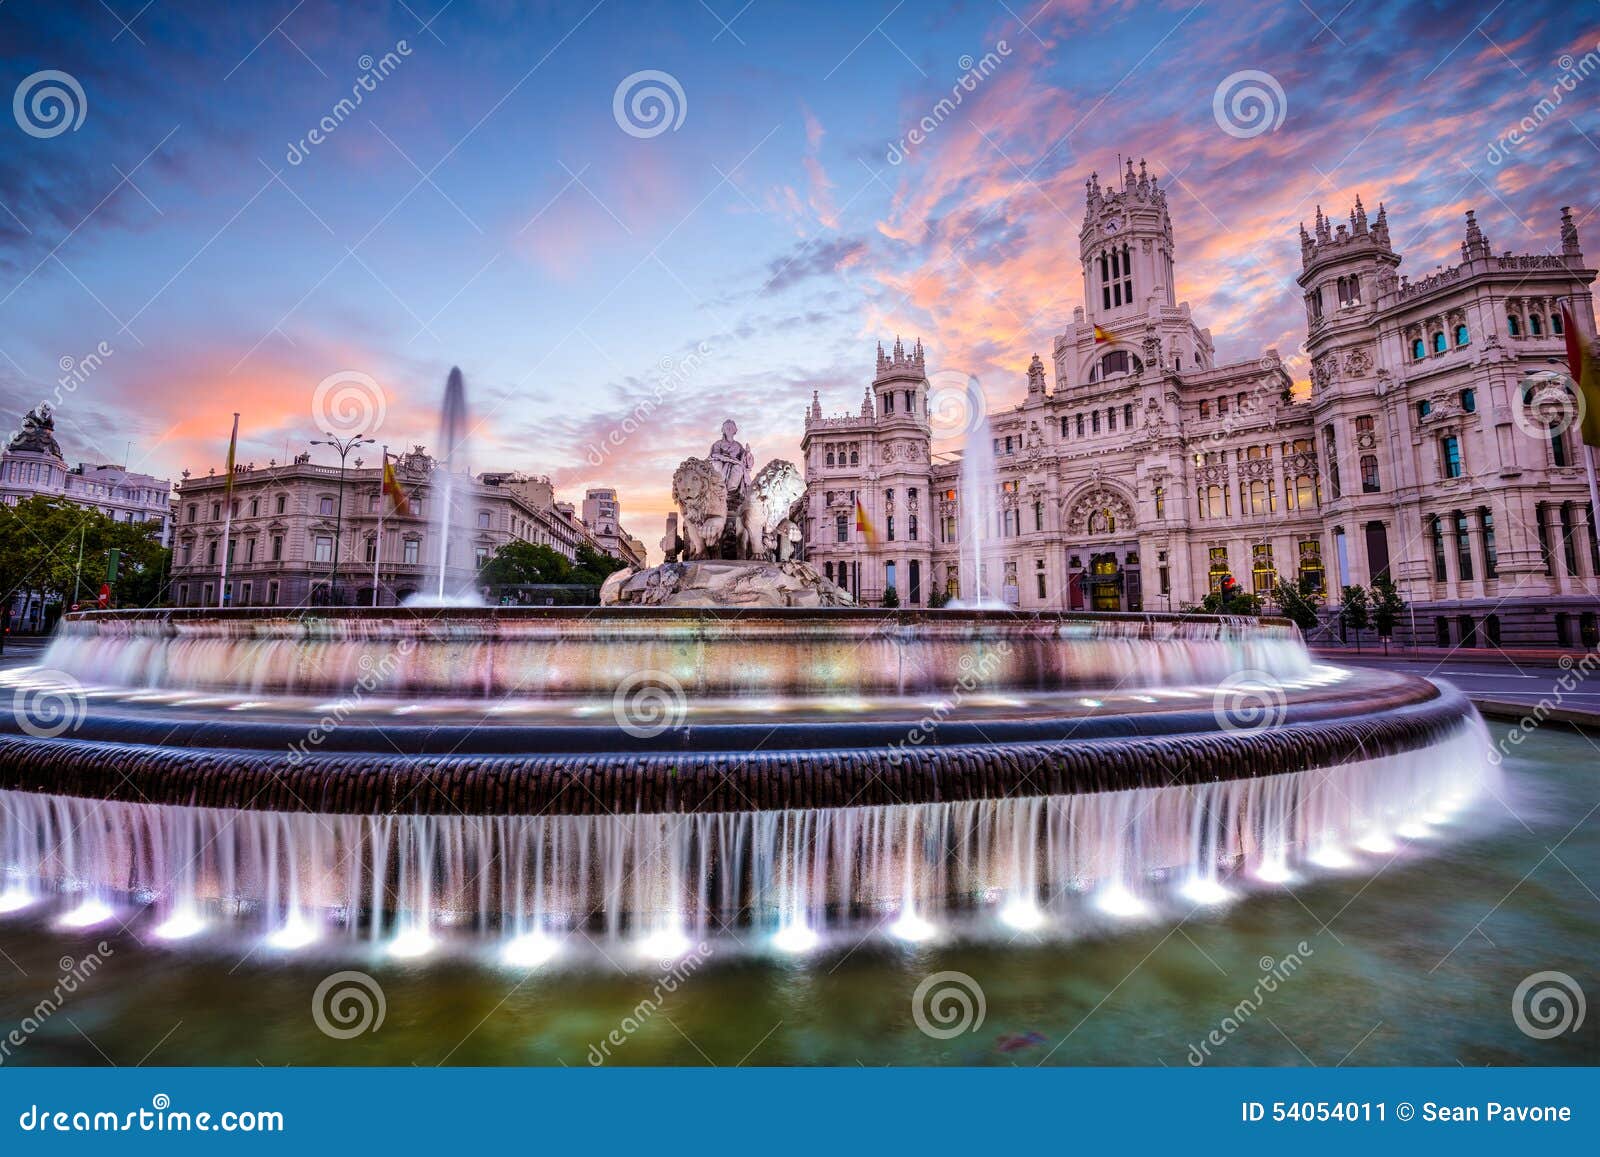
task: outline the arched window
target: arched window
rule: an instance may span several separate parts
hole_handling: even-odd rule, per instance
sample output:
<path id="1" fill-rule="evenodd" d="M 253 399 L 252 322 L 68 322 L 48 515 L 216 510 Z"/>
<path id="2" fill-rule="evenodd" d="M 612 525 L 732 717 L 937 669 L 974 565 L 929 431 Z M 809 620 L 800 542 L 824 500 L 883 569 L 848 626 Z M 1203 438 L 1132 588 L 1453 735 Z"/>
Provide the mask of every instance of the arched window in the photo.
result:
<path id="1" fill-rule="evenodd" d="M 1257 515 L 1269 513 L 1270 491 L 1266 482 L 1260 479 L 1254 479 L 1248 485 L 1249 513 Z"/>
<path id="2" fill-rule="evenodd" d="M 1098 410 L 1091 413 L 1091 432 L 1097 434 L 1100 432 L 1100 415 Z"/>
<path id="3" fill-rule="evenodd" d="M 1462 408 L 1465 413 L 1474 413 L 1476 410 L 1476 404 L 1475 389 L 1469 387 L 1464 389 L 1460 393 L 1460 403 Z"/>
<path id="4" fill-rule="evenodd" d="M 825 453 L 825 464 L 830 467 L 835 466 L 835 455 L 833 450 L 830 446 Z"/>
<path id="5" fill-rule="evenodd" d="M 850 452 L 850 465 L 854 466 L 859 464 L 859 450 L 853 447 Z"/>
<path id="6" fill-rule="evenodd" d="M 1529 321 L 1529 328 L 1530 336 L 1539 337 L 1542 333 L 1542 325 L 1540 316 L 1537 314 L 1530 314 Z"/>
<path id="7" fill-rule="evenodd" d="M 1446 352 L 1447 348 L 1447 343 L 1445 335 L 1441 330 L 1433 335 L 1433 352 L 1440 353 Z"/>
<path id="8" fill-rule="evenodd" d="M 1426 355 L 1426 349 L 1424 341 L 1420 338 L 1414 340 L 1412 344 L 1412 356 L 1414 360 L 1422 360 Z"/>
<path id="9" fill-rule="evenodd" d="M 1374 455 L 1363 455 L 1360 459 L 1360 466 L 1362 482 L 1363 493 L 1377 493 L 1381 491 L 1379 476 L 1378 458 Z"/>
<path id="10" fill-rule="evenodd" d="M 1560 313 L 1551 314 L 1550 323 L 1552 334 L 1559 336 L 1564 334 L 1564 324 Z"/>
<path id="11" fill-rule="evenodd" d="M 1158 519 L 1164 519 L 1165 515 L 1164 504 L 1165 493 L 1163 487 L 1155 487 L 1154 492 L 1155 516 Z"/>
<path id="12" fill-rule="evenodd" d="M 1458 324 L 1455 328 L 1455 343 L 1458 347 L 1470 345 L 1470 335 L 1468 327 L 1464 324 Z"/>
<path id="13" fill-rule="evenodd" d="M 848 541 L 848 522 L 847 515 L 842 512 L 836 515 L 835 525 L 837 542 L 843 543 Z"/>
<path id="14" fill-rule="evenodd" d="M 1215 519 L 1225 517 L 1225 496 L 1221 487 L 1213 485 L 1207 488 L 1207 517 Z"/>
<path id="15" fill-rule="evenodd" d="M 1063 440 L 1069 436 L 1069 417 L 1063 416 L 1060 421 L 1060 433 Z"/>
<path id="16" fill-rule="evenodd" d="M 1521 328 L 1519 320 L 1515 314 L 1508 314 L 1508 328 L 1510 336 L 1515 337 L 1521 336 Z"/>
<path id="17" fill-rule="evenodd" d="M 1304 510 L 1312 508 L 1316 503 L 1314 481 L 1308 473 L 1297 476 L 1296 483 L 1296 509 Z"/>

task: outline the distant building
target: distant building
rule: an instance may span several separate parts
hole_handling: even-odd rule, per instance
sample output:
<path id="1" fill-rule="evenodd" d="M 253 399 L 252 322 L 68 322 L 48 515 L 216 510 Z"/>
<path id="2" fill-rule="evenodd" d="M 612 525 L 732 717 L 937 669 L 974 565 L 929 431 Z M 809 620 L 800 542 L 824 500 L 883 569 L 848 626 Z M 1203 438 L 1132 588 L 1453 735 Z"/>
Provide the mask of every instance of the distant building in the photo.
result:
<path id="1" fill-rule="evenodd" d="M 69 469 L 54 434 L 54 421 L 47 407 L 25 415 L 21 428 L 0 455 L 0 500 L 13 505 L 29 497 L 40 496 L 59 498 L 93 509 L 116 521 L 132 523 L 159 522 L 163 545 L 169 540 L 171 480 L 128 471 L 124 465 L 80 463 Z"/>
<path id="2" fill-rule="evenodd" d="M 169 543 L 171 519 L 171 481 L 130 471 L 123 465 L 80 463 L 69 469 L 54 434 L 54 422 L 47 406 L 25 414 L 20 429 L 0 454 L 0 501 L 12 505 L 36 496 L 59 499 L 92 509 L 118 522 L 159 524 L 161 543 Z M 37 591 L 18 591 L 12 596 L 11 621 L 21 629 L 32 629 L 44 622 L 44 599 Z"/>
<path id="3" fill-rule="evenodd" d="M 1495 254 L 1469 211 L 1458 264 L 1412 281 L 1400 275 L 1383 205 L 1370 222 L 1360 200 L 1337 225 L 1317 210 L 1314 230 L 1299 233 L 1312 389 L 1299 399 L 1275 349 L 1234 364 L 1216 364 L 1211 336 L 1175 298 L 1175 240 L 1164 189 L 1131 163 L 1116 185 L 1089 179 L 1079 243 L 1085 302 L 1053 344 L 1054 389 L 1040 357 L 1031 359 L 1020 404 L 988 413 L 995 466 L 990 591 L 1025 609 L 1174 610 L 1195 605 L 1229 579 L 1266 596 L 1280 579 L 1306 582 L 1336 608 L 1341 588 L 1389 574 L 1409 606 L 1396 638 L 1429 646 L 1600 644 L 1600 559 L 1577 435 L 1533 404 L 1565 374 L 1562 303 L 1587 335 L 1594 332 L 1592 281 L 1571 214 L 1564 210 L 1558 242 L 1545 252 Z M 809 559 L 864 601 L 877 602 L 892 585 L 902 603 L 925 605 L 934 592 L 961 595 L 961 459 L 933 455 L 928 379 L 920 340 L 908 351 L 898 340 L 889 354 L 879 346 L 876 369 L 858 413 L 827 418 L 814 397 L 803 433 Z M 957 398 L 962 383 L 938 384 L 932 415 Z"/>
<path id="4" fill-rule="evenodd" d="M 236 467 L 227 602 L 233 606 L 374 605 L 374 569 L 377 574 L 377 605 L 393 606 L 436 581 L 440 543 L 431 521 L 436 463 L 419 446 L 395 460 L 396 477 L 408 499 L 410 512 L 399 516 L 381 493 L 381 467 L 368 464 L 345 469 L 341 486 L 340 467 L 313 464 L 307 453 L 284 465 Z M 479 475 L 470 481 L 467 551 L 447 560 L 447 585 L 454 589 L 470 584 L 483 562 L 505 543 L 516 540 L 548 545 L 569 559 L 586 537 L 581 523 L 553 499 L 548 480 L 505 471 Z M 225 510 L 226 476 L 214 473 L 181 481 L 177 501 L 171 588 L 173 601 L 180 606 L 218 606 Z"/>
<path id="5" fill-rule="evenodd" d="M 621 527 L 620 504 L 615 490 L 608 488 L 593 488 L 586 491 L 583 507 L 583 521 L 601 551 L 622 560 L 631 567 L 642 567 L 646 565 L 644 544 Z"/>

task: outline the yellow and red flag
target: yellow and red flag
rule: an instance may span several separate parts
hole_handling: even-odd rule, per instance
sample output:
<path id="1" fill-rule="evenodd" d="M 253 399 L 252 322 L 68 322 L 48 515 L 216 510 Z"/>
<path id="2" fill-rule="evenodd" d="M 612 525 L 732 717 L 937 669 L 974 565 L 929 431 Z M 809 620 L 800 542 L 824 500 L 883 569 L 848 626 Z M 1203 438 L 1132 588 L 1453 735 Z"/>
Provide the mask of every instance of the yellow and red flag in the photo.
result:
<path id="1" fill-rule="evenodd" d="M 1580 395 L 1583 411 L 1581 437 L 1584 444 L 1591 447 L 1600 446 L 1600 362 L 1592 345 L 1578 328 L 1569 309 L 1563 303 L 1562 312 L 1570 375 Z"/>
<path id="2" fill-rule="evenodd" d="M 225 495 L 225 501 L 230 500 L 234 487 L 236 455 L 238 424 L 239 415 L 236 411 L 233 416 L 232 434 L 226 460 Z"/>
<path id="3" fill-rule="evenodd" d="M 1100 344 L 1107 343 L 1115 340 L 1115 335 L 1097 324 L 1093 328 L 1094 344 Z"/>
<path id="4" fill-rule="evenodd" d="M 862 504 L 858 498 L 856 505 L 856 529 L 865 539 L 869 544 L 876 545 L 877 539 L 877 534 Z"/>
<path id="5" fill-rule="evenodd" d="M 391 502 L 395 513 L 402 515 L 410 515 L 411 511 L 409 501 L 394 472 L 389 456 L 385 452 L 384 457 L 382 477 L 382 490 Z"/>

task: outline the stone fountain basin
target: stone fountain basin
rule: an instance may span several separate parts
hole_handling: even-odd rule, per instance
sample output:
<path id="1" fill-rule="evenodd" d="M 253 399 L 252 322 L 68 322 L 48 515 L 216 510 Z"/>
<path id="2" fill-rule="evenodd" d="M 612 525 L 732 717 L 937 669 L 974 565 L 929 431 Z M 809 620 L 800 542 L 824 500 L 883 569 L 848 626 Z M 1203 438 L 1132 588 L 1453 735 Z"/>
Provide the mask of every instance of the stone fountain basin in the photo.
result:
<path id="1" fill-rule="evenodd" d="M 600 814 L 817 808 L 1067 794 L 1250 778 L 1336 765 L 1441 743 L 1474 717 L 1460 694 L 1410 676 L 1313 666 L 1292 626 L 1221 620 L 964 612 L 536 610 L 487 608 L 417 613 L 343 611 L 310 619 L 262 611 L 114 613 L 75 617 L 40 668 L 0 673 L 15 695 L 33 679 L 78 679 L 82 703 L 69 728 L 48 739 L 24 733 L 19 716 L 0 720 L 0 788 L 152 803 L 326 813 Z M 499 651 L 526 646 L 574 667 L 569 651 L 604 666 L 572 689 L 485 694 L 482 682 L 439 682 L 441 670 L 489 668 L 486 685 L 498 687 L 513 669 Z M 630 706 L 639 669 L 618 654 L 715 665 L 723 673 L 702 678 L 694 666 L 657 670 L 680 684 L 640 712 Z M 313 653 L 274 691 L 260 677 L 218 679 L 214 650 L 257 659 L 267 673 L 283 672 L 296 651 L 333 648 L 338 660 Z M 812 661 L 850 645 L 827 679 L 796 680 L 796 661 L 764 669 L 759 657 L 795 648 Z M 404 644 L 426 677 L 416 692 L 410 670 L 382 666 Z M 334 671 L 388 679 L 358 691 Z M 844 681 L 860 668 L 868 689 Z"/>
<path id="2" fill-rule="evenodd" d="M 651 679 L 688 698 L 951 694 L 956 689 L 1088 690 L 1126 685 L 1213 684 L 1247 670 L 1279 679 L 1301 678 L 1312 665 L 1295 626 L 1286 622 L 1191 616 L 853 609 L 734 610 L 714 608 L 347 608 L 287 613 L 274 609 L 87 612 L 68 616 L 42 664 L 85 682 L 166 690 L 238 691 L 257 696 L 362 694 L 412 699 L 604 696 Z"/>

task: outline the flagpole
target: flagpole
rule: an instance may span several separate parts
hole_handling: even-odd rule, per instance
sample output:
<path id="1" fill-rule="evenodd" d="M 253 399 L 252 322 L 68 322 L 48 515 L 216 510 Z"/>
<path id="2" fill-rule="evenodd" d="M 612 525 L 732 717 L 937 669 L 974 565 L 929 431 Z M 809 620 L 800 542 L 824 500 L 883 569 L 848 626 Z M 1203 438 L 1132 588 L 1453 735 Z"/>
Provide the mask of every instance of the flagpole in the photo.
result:
<path id="1" fill-rule="evenodd" d="M 226 465 L 227 475 L 225 482 L 225 515 L 224 538 L 222 546 L 222 562 L 219 582 L 218 605 L 219 609 L 225 609 L 227 605 L 227 581 L 230 558 L 232 509 L 232 497 L 234 478 L 237 435 L 239 412 L 233 412 L 233 425 L 228 458 Z"/>
<path id="2" fill-rule="evenodd" d="M 382 448 L 380 471 L 380 485 L 377 528 L 375 542 L 373 580 L 373 603 L 374 609 L 380 605 L 379 571 L 381 559 L 384 508 L 389 498 L 384 492 L 384 484 L 388 470 L 388 453 L 386 443 Z"/>

